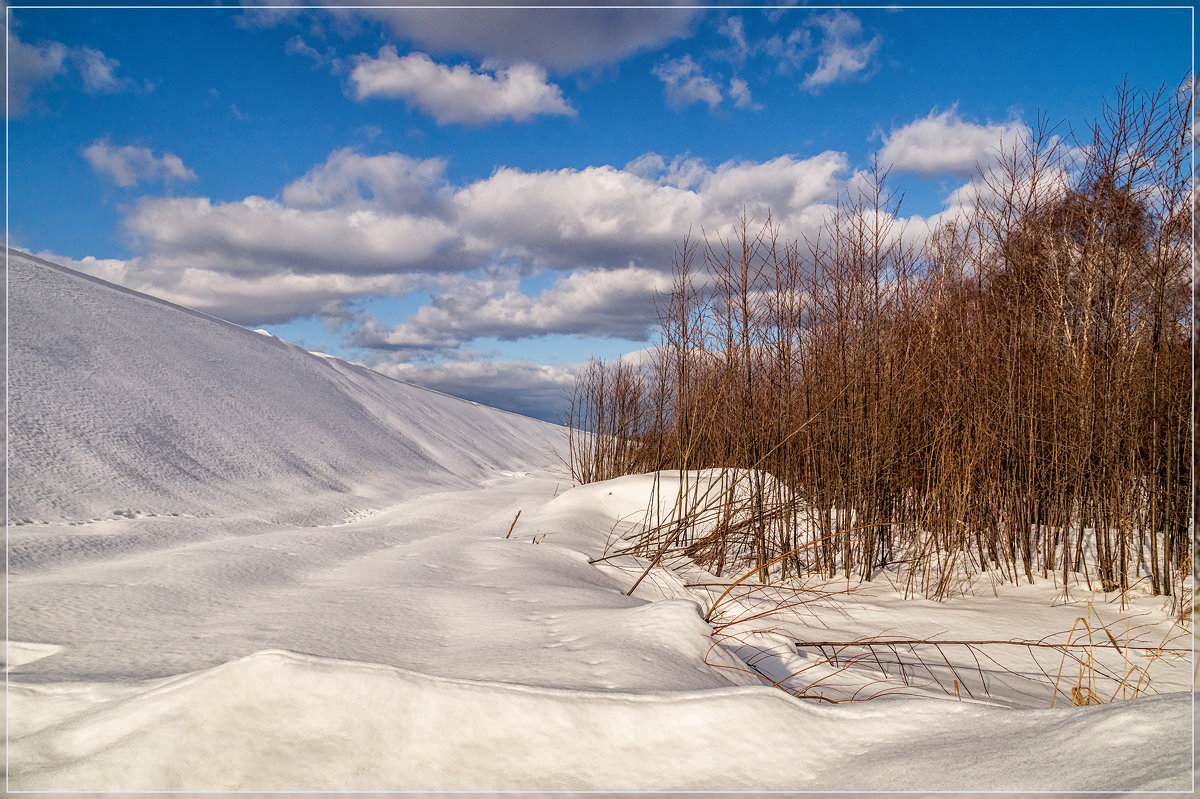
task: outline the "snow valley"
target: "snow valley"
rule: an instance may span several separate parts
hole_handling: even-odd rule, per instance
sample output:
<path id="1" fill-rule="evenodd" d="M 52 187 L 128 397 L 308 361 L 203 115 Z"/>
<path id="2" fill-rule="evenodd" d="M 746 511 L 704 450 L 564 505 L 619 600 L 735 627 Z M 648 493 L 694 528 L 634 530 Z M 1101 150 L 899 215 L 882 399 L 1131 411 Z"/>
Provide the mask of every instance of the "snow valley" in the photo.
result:
<path id="1" fill-rule="evenodd" d="M 1185 791 L 1192 787 L 1192 637 L 1168 599 L 1134 594 L 1121 601 L 1050 583 L 1017 586 L 984 582 L 943 603 L 905 598 L 887 579 L 781 588 L 718 579 L 683 559 L 662 562 L 621 552 L 624 537 L 667 514 L 680 486 L 719 485 L 728 474 L 636 475 L 574 487 L 563 463 L 566 434 L 557 427 L 396 381 L 348 363 L 11 251 L 9 255 L 8 781 L 18 791 L 656 790 Z M 996 649 L 961 642 L 1006 641 Z"/>

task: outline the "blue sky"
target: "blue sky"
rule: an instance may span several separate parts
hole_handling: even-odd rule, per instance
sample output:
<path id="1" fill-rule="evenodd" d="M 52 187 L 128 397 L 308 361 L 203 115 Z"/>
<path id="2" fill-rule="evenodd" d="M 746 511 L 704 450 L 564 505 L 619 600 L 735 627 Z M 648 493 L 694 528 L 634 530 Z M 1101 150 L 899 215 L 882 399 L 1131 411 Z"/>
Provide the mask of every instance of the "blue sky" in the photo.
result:
<path id="1" fill-rule="evenodd" d="M 653 339 L 655 291 L 667 288 L 673 247 L 689 230 L 718 232 L 746 208 L 759 219 L 770 209 L 788 239 L 813 233 L 826 209 L 877 156 L 904 197 L 900 215 L 917 229 L 953 210 L 955 194 L 1002 141 L 1012 141 L 1043 113 L 1064 133 L 1085 128 L 1124 80 L 1140 91 L 1180 85 L 1194 66 L 1192 8 L 874 8 L 334 9 L 312 8 L 8 8 L 8 235 L 11 244 L 127 286 L 372 366 L 385 373 L 519 412 L 555 419 L 572 373 L 591 354 L 611 358 L 646 347 Z"/>

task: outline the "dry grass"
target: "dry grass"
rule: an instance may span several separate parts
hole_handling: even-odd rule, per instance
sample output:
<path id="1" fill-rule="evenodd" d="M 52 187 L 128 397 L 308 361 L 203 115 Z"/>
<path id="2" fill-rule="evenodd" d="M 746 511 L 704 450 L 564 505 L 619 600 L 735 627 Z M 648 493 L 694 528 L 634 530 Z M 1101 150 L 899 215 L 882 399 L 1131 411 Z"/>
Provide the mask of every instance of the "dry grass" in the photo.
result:
<path id="1" fill-rule="evenodd" d="M 772 219 L 740 218 L 730 231 L 683 239 L 674 257 L 674 288 L 660 300 L 661 342 L 648 364 L 592 362 L 579 376 L 569 413 L 571 473 L 580 483 L 663 469 L 680 475 L 676 515 L 650 523 L 627 551 L 651 562 L 684 554 L 718 575 L 751 568 L 759 584 L 803 574 L 869 579 L 899 564 L 906 594 L 947 598 L 963 575 L 988 573 L 1004 583 L 1053 579 L 1122 594 L 1144 579 L 1153 593 L 1175 598 L 1180 616 L 1190 613 L 1192 522 L 1191 266 L 1192 252 L 1191 91 L 1139 94 L 1122 87 L 1094 126 L 1073 140 L 1042 124 L 980 174 L 977 206 L 929 233 L 904 230 L 887 172 L 877 167 L 830 214 L 818 236 L 787 241 Z M 684 474 L 714 468 L 729 477 L 699 490 Z"/>
<path id="2" fill-rule="evenodd" d="M 738 593 L 731 593 L 729 585 L 721 596 L 724 613 L 714 625 L 714 645 L 735 646 L 748 669 L 766 682 L 801 698 L 814 698 L 829 702 L 855 701 L 905 693 L 940 694 L 979 701 L 995 700 L 1012 689 L 1005 687 L 997 695 L 992 684 L 998 680 L 1027 685 L 1025 691 L 1049 695 L 1049 707 L 1055 707 L 1060 698 L 1081 706 L 1128 700 L 1156 692 L 1151 676 L 1152 666 L 1165 660 L 1189 661 L 1192 656 L 1189 625 L 1173 624 L 1157 638 L 1149 638 L 1155 625 L 1136 625 L 1127 617 L 1104 625 L 1090 605 L 1069 631 L 1048 635 L 1036 640 L 923 638 L 878 635 L 842 640 L 797 636 L 797 631 L 812 629 L 819 614 L 842 602 L 854 602 L 854 590 L 822 591 L 803 586 L 749 586 L 738 582 Z M 783 638 L 799 651 L 816 655 L 803 667 L 780 676 L 772 670 L 781 660 L 771 644 Z M 839 686 L 829 685 L 844 677 Z"/>

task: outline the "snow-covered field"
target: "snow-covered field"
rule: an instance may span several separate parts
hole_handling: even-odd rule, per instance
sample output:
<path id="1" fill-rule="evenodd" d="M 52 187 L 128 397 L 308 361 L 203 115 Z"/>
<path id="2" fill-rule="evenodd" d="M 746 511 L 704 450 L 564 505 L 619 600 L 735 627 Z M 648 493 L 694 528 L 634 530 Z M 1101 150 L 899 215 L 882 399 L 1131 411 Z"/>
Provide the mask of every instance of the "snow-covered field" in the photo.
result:
<path id="1" fill-rule="evenodd" d="M 647 475 L 573 488 L 560 462 L 560 429 L 422 389 L 12 252 L 9 265 L 8 777 L 10 790 L 105 791 L 361 790 L 1191 791 L 1193 753 L 1193 658 L 1135 648 L 1098 650 L 1089 670 L 1052 649 L 941 647 L 843 650 L 836 664 L 796 642 L 861 640 L 1063 640 L 1108 626 L 1122 644 L 1192 648 L 1162 598 L 1140 597 L 1127 606 L 1075 586 L 1066 602 L 1062 586 L 975 585 L 974 594 L 942 603 L 902 599 L 885 577 L 864 587 L 836 582 L 788 592 L 745 584 L 721 598 L 728 583 L 681 562 L 654 569 L 631 596 L 625 595 L 648 564 L 628 556 L 598 561 L 644 515 L 655 483 Z M 1072 708 L 1070 687 L 1089 686 L 1110 703 Z"/>

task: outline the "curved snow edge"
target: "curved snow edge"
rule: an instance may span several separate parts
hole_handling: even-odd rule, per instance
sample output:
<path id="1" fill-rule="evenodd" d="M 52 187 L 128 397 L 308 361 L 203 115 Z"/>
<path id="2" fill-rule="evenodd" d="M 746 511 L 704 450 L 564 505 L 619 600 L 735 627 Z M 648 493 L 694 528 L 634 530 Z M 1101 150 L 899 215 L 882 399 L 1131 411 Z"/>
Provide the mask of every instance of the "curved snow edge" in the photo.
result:
<path id="1" fill-rule="evenodd" d="M 214 668 L 133 686 L 10 686 L 10 714 L 44 719 L 38 727 L 10 740 L 11 788 L 23 790 L 303 790 L 684 790 L 940 789 L 1111 790 L 1117 786 L 1092 784 L 1076 768 L 1080 759 L 1119 758 L 1134 750 L 1156 754 L 1128 762 L 1129 789 L 1185 789 L 1190 783 L 1190 694 L 1169 695 L 1117 705 L 1024 713 L 926 700 L 887 700 L 834 707 L 811 705 L 764 686 L 647 694 L 568 690 L 434 677 L 385 665 L 337 660 L 271 649 Z M 860 756 L 864 739 L 891 738 L 864 763 Z M 1029 769 L 1000 769 L 1003 762 L 1031 764 Z M 1157 702 L 1156 714 L 1132 705 Z M 1008 774 L 1009 784 L 995 785 L 995 774 Z M 980 752 L 981 735 L 992 745 Z M 977 783 L 990 772 L 992 784 Z M 945 763 L 962 764 L 947 773 Z"/>

